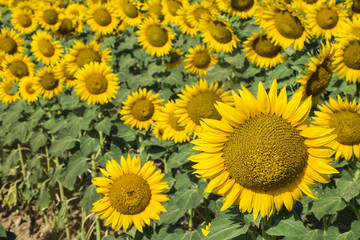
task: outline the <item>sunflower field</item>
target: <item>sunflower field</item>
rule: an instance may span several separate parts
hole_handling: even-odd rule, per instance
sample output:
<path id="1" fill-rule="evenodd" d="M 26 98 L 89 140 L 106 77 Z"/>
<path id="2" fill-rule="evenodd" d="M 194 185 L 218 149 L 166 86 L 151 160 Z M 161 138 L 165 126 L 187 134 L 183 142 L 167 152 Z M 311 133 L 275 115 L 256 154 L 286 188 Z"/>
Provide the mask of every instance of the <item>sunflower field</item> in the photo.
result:
<path id="1" fill-rule="evenodd" d="M 360 44 L 360 0 L 41 0 L 0 0 L 0 240 L 46 239 L 113 240 L 126 239 L 147 240 L 308 239 L 353 240 L 360 239 Z"/>

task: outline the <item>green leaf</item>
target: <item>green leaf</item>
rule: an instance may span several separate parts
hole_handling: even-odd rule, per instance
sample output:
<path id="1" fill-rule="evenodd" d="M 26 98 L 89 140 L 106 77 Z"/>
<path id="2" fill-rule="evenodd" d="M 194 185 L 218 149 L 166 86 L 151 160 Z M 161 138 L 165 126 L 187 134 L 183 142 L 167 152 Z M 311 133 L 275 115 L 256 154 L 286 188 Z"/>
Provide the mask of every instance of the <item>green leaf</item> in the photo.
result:
<path id="1" fill-rule="evenodd" d="M 183 217 L 187 210 L 187 209 L 178 207 L 175 201 L 176 201 L 175 197 L 173 197 L 167 202 L 166 202 L 163 204 L 167 212 L 163 213 L 162 214 L 159 221 L 159 224 L 171 224 L 175 223 L 182 217 Z"/>
<path id="2" fill-rule="evenodd" d="M 110 119 L 109 117 L 105 117 L 101 122 L 95 124 L 95 129 L 99 131 L 101 131 L 107 135 L 110 135 L 110 132 L 112 124 Z"/>
<path id="3" fill-rule="evenodd" d="M 12 149 L 11 153 L 8 155 L 3 165 L 3 173 L 8 173 L 9 170 L 19 162 L 19 153 L 17 149 Z"/>
<path id="4" fill-rule="evenodd" d="M 181 71 L 171 71 L 171 74 L 169 76 L 165 76 L 162 78 L 162 82 L 172 85 L 182 85 L 183 83 L 183 76 Z"/>
<path id="5" fill-rule="evenodd" d="M 66 127 L 68 123 L 66 120 L 62 119 L 58 120 L 55 122 L 54 123 L 49 130 L 49 132 L 53 134 L 56 133 Z"/>
<path id="6" fill-rule="evenodd" d="M 348 180 L 344 179 L 344 177 L 342 177 L 336 180 L 337 191 L 337 193 L 340 197 L 344 198 L 345 201 L 349 201 L 360 194 L 360 186 L 359 181 L 355 181 L 354 179 Z"/>
<path id="7" fill-rule="evenodd" d="M 6 237 L 7 235 L 5 230 L 2 224 L 0 224 L 0 237 Z"/>
<path id="8" fill-rule="evenodd" d="M 66 170 L 63 181 L 62 182 L 64 186 L 65 187 L 70 190 L 74 190 L 74 187 L 77 177 L 80 176 L 86 172 L 88 171 L 89 165 L 87 161 L 88 159 L 85 157 L 78 156 L 82 154 L 74 154 L 70 159 L 70 160 L 66 168 Z"/>
<path id="9" fill-rule="evenodd" d="M 188 232 L 184 234 L 182 234 L 176 239 L 183 240 L 200 240 L 202 236 L 202 234 L 201 234 L 197 231 L 190 231 L 192 232 Z"/>
<path id="10" fill-rule="evenodd" d="M 71 110 L 76 108 L 79 107 L 79 97 L 77 95 L 73 94 L 70 95 L 62 94 L 60 98 L 59 97 L 59 102 L 62 108 L 63 109 L 67 109 Z"/>
<path id="11" fill-rule="evenodd" d="M 244 216 L 239 210 L 237 206 L 233 206 L 228 209 L 222 212 L 217 213 L 209 229 L 210 232 L 205 239 L 212 240 L 217 240 L 222 239 L 220 240 L 234 239 L 239 236 L 246 233 L 248 229 L 250 224 L 245 222 Z"/>
<path id="12" fill-rule="evenodd" d="M 75 139 L 70 136 L 66 136 L 66 137 L 54 140 L 51 144 L 50 148 L 49 149 L 49 153 L 53 154 L 53 155 L 61 157 L 64 156 L 64 151 L 71 149 L 75 146 Z"/>
<path id="13" fill-rule="evenodd" d="M 81 201 L 80 200 L 80 204 L 84 209 L 88 214 L 94 205 L 92 204 L 101 198 L 99 194 L 96 191 L 96 186 L 92 184 L 88 187 L 86 189 Z"/>
<path id="14" fill-rule="evenodd" d="M 168 162 L 168 168 L 177 168 L 190 161 L 187 158 L 197 153 L 197 151 L 193 150 L 192 149 L 194 145 L 190 143 L 188 143 L 186 144 L 179 145 L 179 149 L 178 151 L 173 153 L 169 158 L 167 164 Z"/>
<path id="15" fill-rule="evenodd" d="M 85 135 L 80 138 L 80 149 L 82 153 L 83 156 L 88 156 L 89 154 L 96 153 L 100 148 L 100 144 L 99 139 L 91 137 L 89 135 Z"/>
<path id="16" fill-rule="evenodd" d="M 46 189 L 46 185 L 43 183 L 40 188 L 40 192 L 37 203 L 36 202 L 36 207 L 41 211 L 48 207 L 51 201 L 51 197 L 47 188 Z"/>
<path id="17" fill-rule="evenodd" d="M 182 209 L 190 209 L 195 208 L 199 205 L 202 198 L 202 194 L 207 184 L 205 181 L 199 181 L 199 183 L 197 184 L 191 184 L 190 187 L 187 185 L 182 185 L 176 192 L 174 196 L 175 197 L 177 206 Z"/>
<path id="18" fill-rule="evenodd" d="M 245 52 L 241 52 L 240 54 L 226 54 L 224 58 L 225 61 L 234 66 L 238 68 L 240 68 L 244 66 L 245 60 Z"/>
<path id="19" fill-rule="evenodd" d="M 329 214 L 334 214 L 343 209 L 347 206 L 343 199 L 336 194 L 336 189 L 329 189 L 326 193 L 320 196 L 318 200 L 314 200 L 311 210 L 314 214 L 317 219 L 321 219 L 324 215 Z"/>
<path id="20" fill-rule="evenodd" d="M 32 136 L 30 140 L 30 145 L 31 149 L 35 152 L 37 152 L 40 147 L 44 146 L 47 142 L 47 137 L 46 135 L 41 132 L 43 131 L 36 131 Z"/>
<path id="21" fill-rule="evenodd" d="M 17 124 L 14 127 L 15 130 L 13 132 L 14 136 L 16 136 L 16 137 L 21 143 L 25 143 L 26 138 L 28 134 L 28 126 L 27 122 L 21 122 Z"/>
<path id="22" fill-rule="evenodd" d="M 290 219 L 284 219 L 279 222 L 276 226 L 270 228 L 265 232 L 268 234 L 274 236 L 278 236 L 295 237 L 302 236 L 306 235 L 309 231 L 303 224 L 303 222 Z"/>

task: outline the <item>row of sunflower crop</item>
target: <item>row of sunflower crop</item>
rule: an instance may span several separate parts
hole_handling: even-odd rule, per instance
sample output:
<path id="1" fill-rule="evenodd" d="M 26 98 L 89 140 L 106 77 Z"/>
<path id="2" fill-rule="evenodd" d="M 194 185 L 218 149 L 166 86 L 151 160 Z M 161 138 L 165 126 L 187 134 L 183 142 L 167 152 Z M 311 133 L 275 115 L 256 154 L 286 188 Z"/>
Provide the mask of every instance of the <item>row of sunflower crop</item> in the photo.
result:
<path id="1" fill-rule="evenodd" d="M 76 237 L 86 239 L 90 209 L 115 230 L 124 229 L 126 235 L 139 239 L 164 239 L 166 235 L 175 238 L 198 239 L 202 237 L 192 221 L 196 219 L 208 227 L 202 232 L 211 239 L 238 237 L 261 237 L 269 239 L 273 236 L 323 236 L 330 232 L 336 237 L 355 236 L 359 231 L 359 174 L 357 160 L 360 154 L 360 135 L 358 131 L 360 108 L 355 99 L 359 94 L 359 1 L 232 1 L 226 0 L 190 2 L 186 0 L 153 0 L 140 2 L 124 0 L 98 1 L 19 1 L 3 1 L 0 41 L 0 98 L 3 102 L 1 118 L 4 159 L 0 169 L 3 174 L 10 172 L 14 181 L 8 184 L 4 203 L 10 208 L 16 205 L 19 193 L 29 206 L 34 203 L 48 221 L 49 206 L 55 206 L 54 229 L 65 228 L 68 240 L 71 234 L 69 211 L 71 202 L 79 198 L 84 213 L 81 219 L 81 233 Z M 101 233 L 100 220 L 94 219 L 98 240 Z M 347 224 L 342 221 L 340 211 L 349 212 Z M 307 220 L 316 225 L 322 219 L 324 226 L 303 226 Z M 319 101 L 326 104 L 317 106 L 321 111 L 310 111 Z M 336 159 L 350 161 L 337 161 L 331 167 L 333 151 Z M 132 151 L 138 156 L 120 157 Z M 308 127 L 309 114 L 316 115 Z M 104 177 L 96 177 L 99 166 Z M 320 200 L 300 199 L 307 195 Z M 312 187 L 318 182 L 331 184 Z M 296 209 L 300 200 L 304 210 Z M 188 226 L 178 225 L 182 218 Z M 283 232 L 289 224 L 293 231 Z M 154 159 L 164 174 L 153 164 Z M 340 177 L 328 177 L 339 172 Z M 19 98 L 35 103 L 28 104 Z M 207 80 L 198 78 L 204 74 Z M 18 165 L 22 173 L 17 174 Z M 238 94 L 234 90 L 241 87 Z"/>

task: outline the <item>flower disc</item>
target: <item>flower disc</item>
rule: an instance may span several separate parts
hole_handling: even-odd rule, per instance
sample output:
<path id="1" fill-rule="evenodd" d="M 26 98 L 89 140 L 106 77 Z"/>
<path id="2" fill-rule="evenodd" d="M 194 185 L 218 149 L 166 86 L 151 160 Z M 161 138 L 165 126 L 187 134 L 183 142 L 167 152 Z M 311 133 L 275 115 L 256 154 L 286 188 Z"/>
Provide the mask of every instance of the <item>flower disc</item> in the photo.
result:
<path id="1" fill-rule="evenodd" d="M 1 62 L 3 72 L 1 70 L 0 74 L 3 77 L 9 77 L 13 78 L 17 81 L 21 80 L 24 77 L 33 75 L 35 67 L 35 65 L 28 56 L 25 56 L 19 53 L 12 55 L 6 55 L 4 60 Z"/>
<path id="2" fill-rule="evenodd" d="M 31 44 L 32 48 L 33 49 L 31 49 L 35 56 L 38 61 L 42 61 L 44 65 L 52 66 L 57 64 L 62 56 L 64 51 L 62 47 L 63 46 L 59 44 L 59 41 L 53 41 L 51 35 L 44 31 L 37 31 L 32 37 L 33 40 Z"/>
<path id="3" fill-rule="evenodd" d="M 34 89 L 39 92 L 40 95 L 47 99 L 50 99 L 54 97 L 54 95 L 58 95 L 64 88 L 63 83 L 64 82 L 59 80 L 56 76 L 55 70 L 51 67 L 46 67 L 37 71 L 34 80 L 35 82 Z"/>
<path id="4" fill-rule="evenodd" d="M 205 46 L 197 45 L 193 48 L 189 48 L 189 54 L 186 55 L 185 63 L 185 67 L 188 71 L 199 75 L 200 76 L 207 74 L 208 69 L 210 65 L 215 65 L 217 62 L 217 57 L 214 55 L 210 54 L 211 50 Z"/>
<path id="5" fill-rule="evenodd" d="M 10 104 L 20 99 L 19 91 L 12 91 L 13 88 L 15 83 L 14 79 L 8 78 L 10 79 L 4 78 L 3 79 L 0 83 L 0 100 L 4 103 Z"/>
<path id="6" fill-rule="evenodd" d="M 16 33 L 16 31 L 12 29 L 1 28 L 0 41 L 0 51 L 4 51 L 6 54 L 13 55 L 17 53 L 22 53 L 24 50 L 24 44 L 20 34 Z"/>

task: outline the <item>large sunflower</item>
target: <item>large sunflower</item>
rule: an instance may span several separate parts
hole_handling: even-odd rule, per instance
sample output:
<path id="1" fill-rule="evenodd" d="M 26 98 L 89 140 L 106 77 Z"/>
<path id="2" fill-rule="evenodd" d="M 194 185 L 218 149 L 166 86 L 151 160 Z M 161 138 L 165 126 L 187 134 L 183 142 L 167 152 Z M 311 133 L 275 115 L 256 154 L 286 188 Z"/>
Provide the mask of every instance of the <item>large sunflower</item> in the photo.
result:
<path id="1" fill-rule="evenodd" d="M 3 78 L 3 79 L 0 83 L 0 99 L 3 103 L 7 103 L 10 104 L 20 99 L 19 91 L 18 91 L 14 89 L 13 90 L 15 82 L 14 79 L 10 78 Z"/>
<path id="2" fill-rule="evenodd" d="M 97 43 L 96 38 L 86 45 L 80 41 L 75 41 L 74 44 L 65 57 L 65 61 L 67 62 L 69 72 L 74 74 L 85 65 L 94 62 L 98 62 L 109 63 L 111 59 L 111 52 L 108 48 L 104 49 L 100 49 L 100 45 Z"/>
<path id="3" fill-rule="evenodd" d="M 44 68 L 37 71 L 35 75 L 34 80 L 35 83 L 33 88 L 37 91 L 39 91 L 39 94 L 43 96 L 43 98 L 48 99 L 52 99 L 55 95 L 59 95 L 59 93 L 63 91 L 64 87 L 64 82 L 60 80 L 56 77 L 55 70 L 53 67 L 48 67 L 48 66 Z"/>
<path id="4" fill-rule="evenodd" d="M 31 50 L 38 61 L 40 61 L 45 65 L 53 66 L 57 64 L 61 58 L 64 52 L 64 50 L 61 44 L 57 41 L 52 40 L 52 36 L 46 32 L 44 31 L 37 31 L 32 37 Z"/>
<path id="5" fill-rule="evenodd" d="M 17 10 L 13 12 L 11 19 L 12 24 L 16 30 L 20 32 L 21 33 L 30 34 L 35 31 L 38 25 L 37 20 L 32 12 L 31 12 L 27 10 L 23 10 L 17 9 Z"/>
<path id="6" fill-rule="evenodd" d="M 220 14 L 219 13 L 219 11 L 215 8 L 213 7 L 211 2 L 206 0 L 203 1 L 195 3 L 186 7 L 186 14 L 185 16 L 187 21 L 192 27 L 199 28 L 200 24 L 200 20 L 205 16 L 207 15 L 211 16 Z"/>
<path id="7" fill-rule="evenodd" d="M 60 23 L 59 19 L 59 15 L 62 11 L 61 8 L 55 6 L 47 3 L 42 3 L 37 9 L 36 14 L 38 22 L 44 29 L 55 32 L 56 31 L 57 31 L 61 23 Z"/>
<path id="8" fill-rule="evenodd" d="M 290 211 L 295 203 L 305 195 L 315 198 L 308 185 L 314 185 L 318 182 L 326 183 L 330 181 L 328 174 L 338 173 L 339 172 L 328 164 L 332 162 L 331 157 L 333 150 L 324 146 L 336 138 L 336 134 L 330 134 L 333 130 L 320 127 L 308 127 L 308 118 L 311 107 L 311 98 L 301 101 L 302 96 L 299 92 L 294 94 L 288 104 L 285 86 L 277 96 L 277 84 L 275 79 L 268 95 L 260 82 L 257 93 L 257 99 L 244 87 L 239 91 L 240 96 L 233 92 L 235 108 L 219 102 L 215 105 L 223 120 L 206 119 L 201 122 L 205 130 L 197 135 L 200 137 L 192 142 L 196 145 L 193 149 L 203 152 L 188 158 L 197 163 L 193 167 L 197 170 L 193 173 L 202 178 L 212 179 L 204 191 L 224 196 L 222 210 L 227 209 L 231 204 L 239 205 L 240 212 L 252 212 L 255 220 L 260 212 L 263 217 L 270 217 L 275 206 L 278 213 L 284 205 Z"/>
<path id="9" fill-rule="evenodd" d="M 113 97 L 114 99 L 116 94 L 119 87 L 119 83 L 116 74 L 114 74 L 110 66 L 109 66 L 104 63 L 93 62 L 86 65 L 75 74 L 76 81 L 75 90 L 82 100 L 87 100 L 89 104 L 94 104 L 98 103 L 103 104 L 110 102 Z"/>
<path id="10" fill-rule="evenodd" d="M 40 90 L 39 88 L 35 88 L 35 79 L 32 77 L 26 76 L 28 77 L 24 77 L 19 83 L 19 91 L 20 95 L 23 100 L 27 100 L 28 102 L 32 102 L 37 101 L 40 95 Z"/>
<path id="11" fill-rule="evenodd" d="M 145 19 L 139 27 L 139 30 L 137 31 L 139 44 L 145 49 L 147 53 L 149 53 L 153 56 L 155 55 L 159 57 L 166 55 L 171 51 L 172 47 L 172 40 L 175 39 L 175 33 L 171 32 L 170 28 L 164 26 L 160 24 L 159 20 L 152 17 Z"/>
<path id="12" fill-rule="evenodd" d="M 158 19 L 161 23 L 163 21 L 165 16 L 164 15 L 162 12 L 162 1 L 160 0 L 151 0 L 143 2 L 145 4 L 141 6 L 141 10 L 147 13 L 144 14 L 144 18 L 150 17 L 154 17 Z"/>
<path id="13" fill-rule="evenodd" d="M 305 75 L 301 75 L 301 79 L 296 81 L 302 85 L 298 90 L 303 92 L 303 100 L 307 98 L 308 96 L 312 96 L 312 106 L 316 106 L 319 101 L 321 93 L 327 94 L 326 89 L 331 81 L 333 70 L 332 64 L 333 58 L 335 52 L 334 47 L 327 42 L 326 45 L 322 45 L 322 50 L 318 52 L 320 53 L 320 57 L 316 58 L 317 57 L 311 57 L 307 67 Z"/>
<path id="14" fill-rule="evenodd" d="M 197 45 L 193 48 L 188 49 L 189 53 L 189 54 L 185 55 L 186 59 L 184 60 L 185 64 L 185 67 L 188 72 L 190 72 L 200 75 L 198 76 L 206 75 L 208 70 L 209 66 L 214 65 L 217 63 L 217 57 L 214 55 L 210 54 L 211 50 L 205 46 Z"/>
<path id="15" fill-rule="evenodd" d="M 104 35 L 112 33 L 117 26 L 119 22 L 118 14 L 115 13 L 115 9 L 109 4 L 92 4 L 94 5 L 90 5 L 90 7 L 88 11 L 88 18 L 87 23 L 92 29 L 95 33 Z"/>
<path id="16" fill-rule="evenodd" d="M 188 0 L 162 0 L 162 12 L 164 16 L 164 21 L 161 23 L 166 24 L 171 23 L 178 24 L 177 20 L 178 20 L 177 16 L 178 14 L 177 12 L 180 8 L 188 6 L 189 4 Z"/>
<path id="17" fill-rule="evenodd" d="M 135 27 L 142 23 L 142 14 L 140 11 L 141 4 L 140 4 L 133 0 L 113 0 L 112 4 L 115 6 L 115 10 L 117 11 L 120 18 L 127 25 Z"/>
<path id="18" fill-rule="evenodd" d="M 30 76 L 34 74 L 35 64 L 31 61 L 30 57 L 22 55 L 21 53 L 16 53 L 18 54 L 4 56 L 6 57 L 5 58 L 2 62 L 2 72 L 0 72 L 0 75 L 13 78 L 17 81 L 21 80 L 22 78 L 26 76 Z"/>
<path id="19" fill-rule="evenodd" d="M 137 229 L 142 233 L 145 223 L 149 226 L 151 220 L 159 220 L 159 214 L 167 211 L 161 203 L 169 200 L 168 196 L 163 193 L 170 189 L 165 180 L 163 180 L 164 175 L 160 170 L 156 171 L 155 164 L 151 161 L 146 162 L 141 168 L 140 158 L 135 156 L 132 158 L 128 155 L 126 160 L 122 155 L 120 160 L 120 164 L 114 160 L 108 161 L 105 169 L 99 169 L 106 177 L 95 177 L 91 182 L 98 187 L 96 191 L 105 197 L 95 202 L 92 211 L 99 215 L 101 220 L 107 218 L 105 225 L 112 224 L 112 228 L 117 231 L 122 227 L 125 231 L 134 224 Z"/>
<path id="20" fill-rule="evenodd" d="M 152 95 L 152 90 L 148 91 L 145 88 L 141 89 L 140 87 L 139 91 L 133 91 L 132 94 L 127 96 L 127 100 L 123 104 L 122 108 L 120 111 L 121 118 L 124 122 L 124 124 L 128 124 L 131 128 L 135 127 L 140 130 L 144 129 L 149 131 L 150 126 L 154 124 L 158 117 L 159 112 L 162 104 L 164 100 L 162 99 L 158 99 L 158 94 Z"/>
<path id="21" fill-rule="evenodd" d="M 336 0 L 325 1 L 320 1 L 311 8 L 309 8 L 307 13 L 306 13 L 308 25 L 314 35 L 318 38 L 324 36 L 326 40 L 330 40 L 333 36 L 337 36 L 340 32 L 346 22 L 346 18 L 343 4 L 336 4 Z"/>
<path id="22" fill-rule="evenodd" d="M 305 42 L 309 42 L 310 35 L 308 28 L 305 23 L 301 16 L 294 12 L 291 8 L 281 4 L 277 2 L 268 2 L 262 5 L 255 15 L 260 26 L 267 34 L 276 45 L 279 45 L 285 49 L 294 44 L 294 49 L 302 50 L 304 46 Z"/>
<path id="23" fill-rule="evenodd" d="M 161 139 L 173 140 L 176 143 L 181 143 L 186 142 L 190 140 L 186 130 L 184 126 L 180 126 L 178 122 L 179 118 L 174 116 L 174 112 L 177 108 L 176 107 L 176 103 L 172 100 L 170 100 L 162 107 L 157 120 L 157 126 L 162 133 L 161 135 Z"/>
<path id="24" fill-rule="evenodd" d="M 181 98 L 176 100 L 176 104 L 178 109 L 174 111 L 175 116 L 179 117 L 179 121 L 180 125 L 185 126 L 186 130 L 190 134 L 195 131 L 198 132 L 202 130 L 202 126 L 200 124 L 201 119 L 206 118 L 221 120 L 221 116 L 215 108 L 214 104 L 218 101 L 228 105 L 233 105 L 233 98 L 229 95 L 230 91 L 224 91 L 224 85 L 220 86 L 217 82 L 209 85 L 205 79 L 203 79 L 191 87 L 187 85 L 185 87 L 186 90 L 182 90 L 182 94 L 177 95 Z"/>
<path id="25" fill-rule="evenodd" d="M 191 36 L 195 36 L 197 34 L 198 30 L 198 28 L 194 27 L 191 23 L 187 18 L 188 13 L 187 12 L 190 7 L 191 6 L 187 6 L 180 8 L 177 12 L 177 23 L 183 34 L 187 34 Z"/>
<path id="26" fill-rule="evenodd" d="M 3 51 L 8 54 L 11 55 L 18 53 L 23 53 L 25 48 L 24 47 L 23 39 L 21 37 L 19 33 L 15 33 L 17 32 L 13 29 L 1 28 L 0 39 L 0 51 Z"/>
<path id="27" fill-rule="evenodd" d="M 355 36 L 350 34 L 340 39 L 338 44 L 335 45 L 336 51 L 334 57 L 334 61 L 333 63 L 335 70 L 339 76 L 341 78 L 345 77 L 347 82 L 355 83 L 359 80 L 360 76 L 360 61 L 359 57 L 360 53 L 360 39 Z"/>
<path id="28" fill-rule="evenodd" d="M 217 3 L 220 10 L 228 12 L 231 16 L 238 16 L 242 19 L 244 19 L 251 18 L 255 13 L 258 7 L 257 2 L 259 1 L 257 0 L 216 0 Z"/>
<path id="29" fill-rule="evenodd" d="M 283 62 L 284 58 L 285 57 L 280 54 L 283 50 L 279 45 L 275 45 L 268 37 L 265 33 L 256 33 L 254 32 L 252 37 L 248 38 L 244 43 L 244 48 L 241 50 L 248 53 L 245 55 L 247 59 L 261 68 L 263 67 L 270 68 L 274 67 Z"/>
<path id="30" fill-rule="evenodd" d="M 358 160 L 360 157 L 360 128 L 358 127 L 360 123 L 360 104 L 357 105 L 355 98 L 351 104 L 345 96 L 345 102 L 338 94 L 338 103 L 332 98 L 330 96 L 330 100 L 324 104 L 319 106 L 320 111 L 314 111 L 317 117 L 313 117 L 312 123 L 317 126 L 323 127 L 327 129 L 336 129 L 334 131 L 337 135 L 336 139 L 330 142 L 329 146 L 336 151 L 335 158 L 344 157 L 348 162 L 354 154 Z"/>

